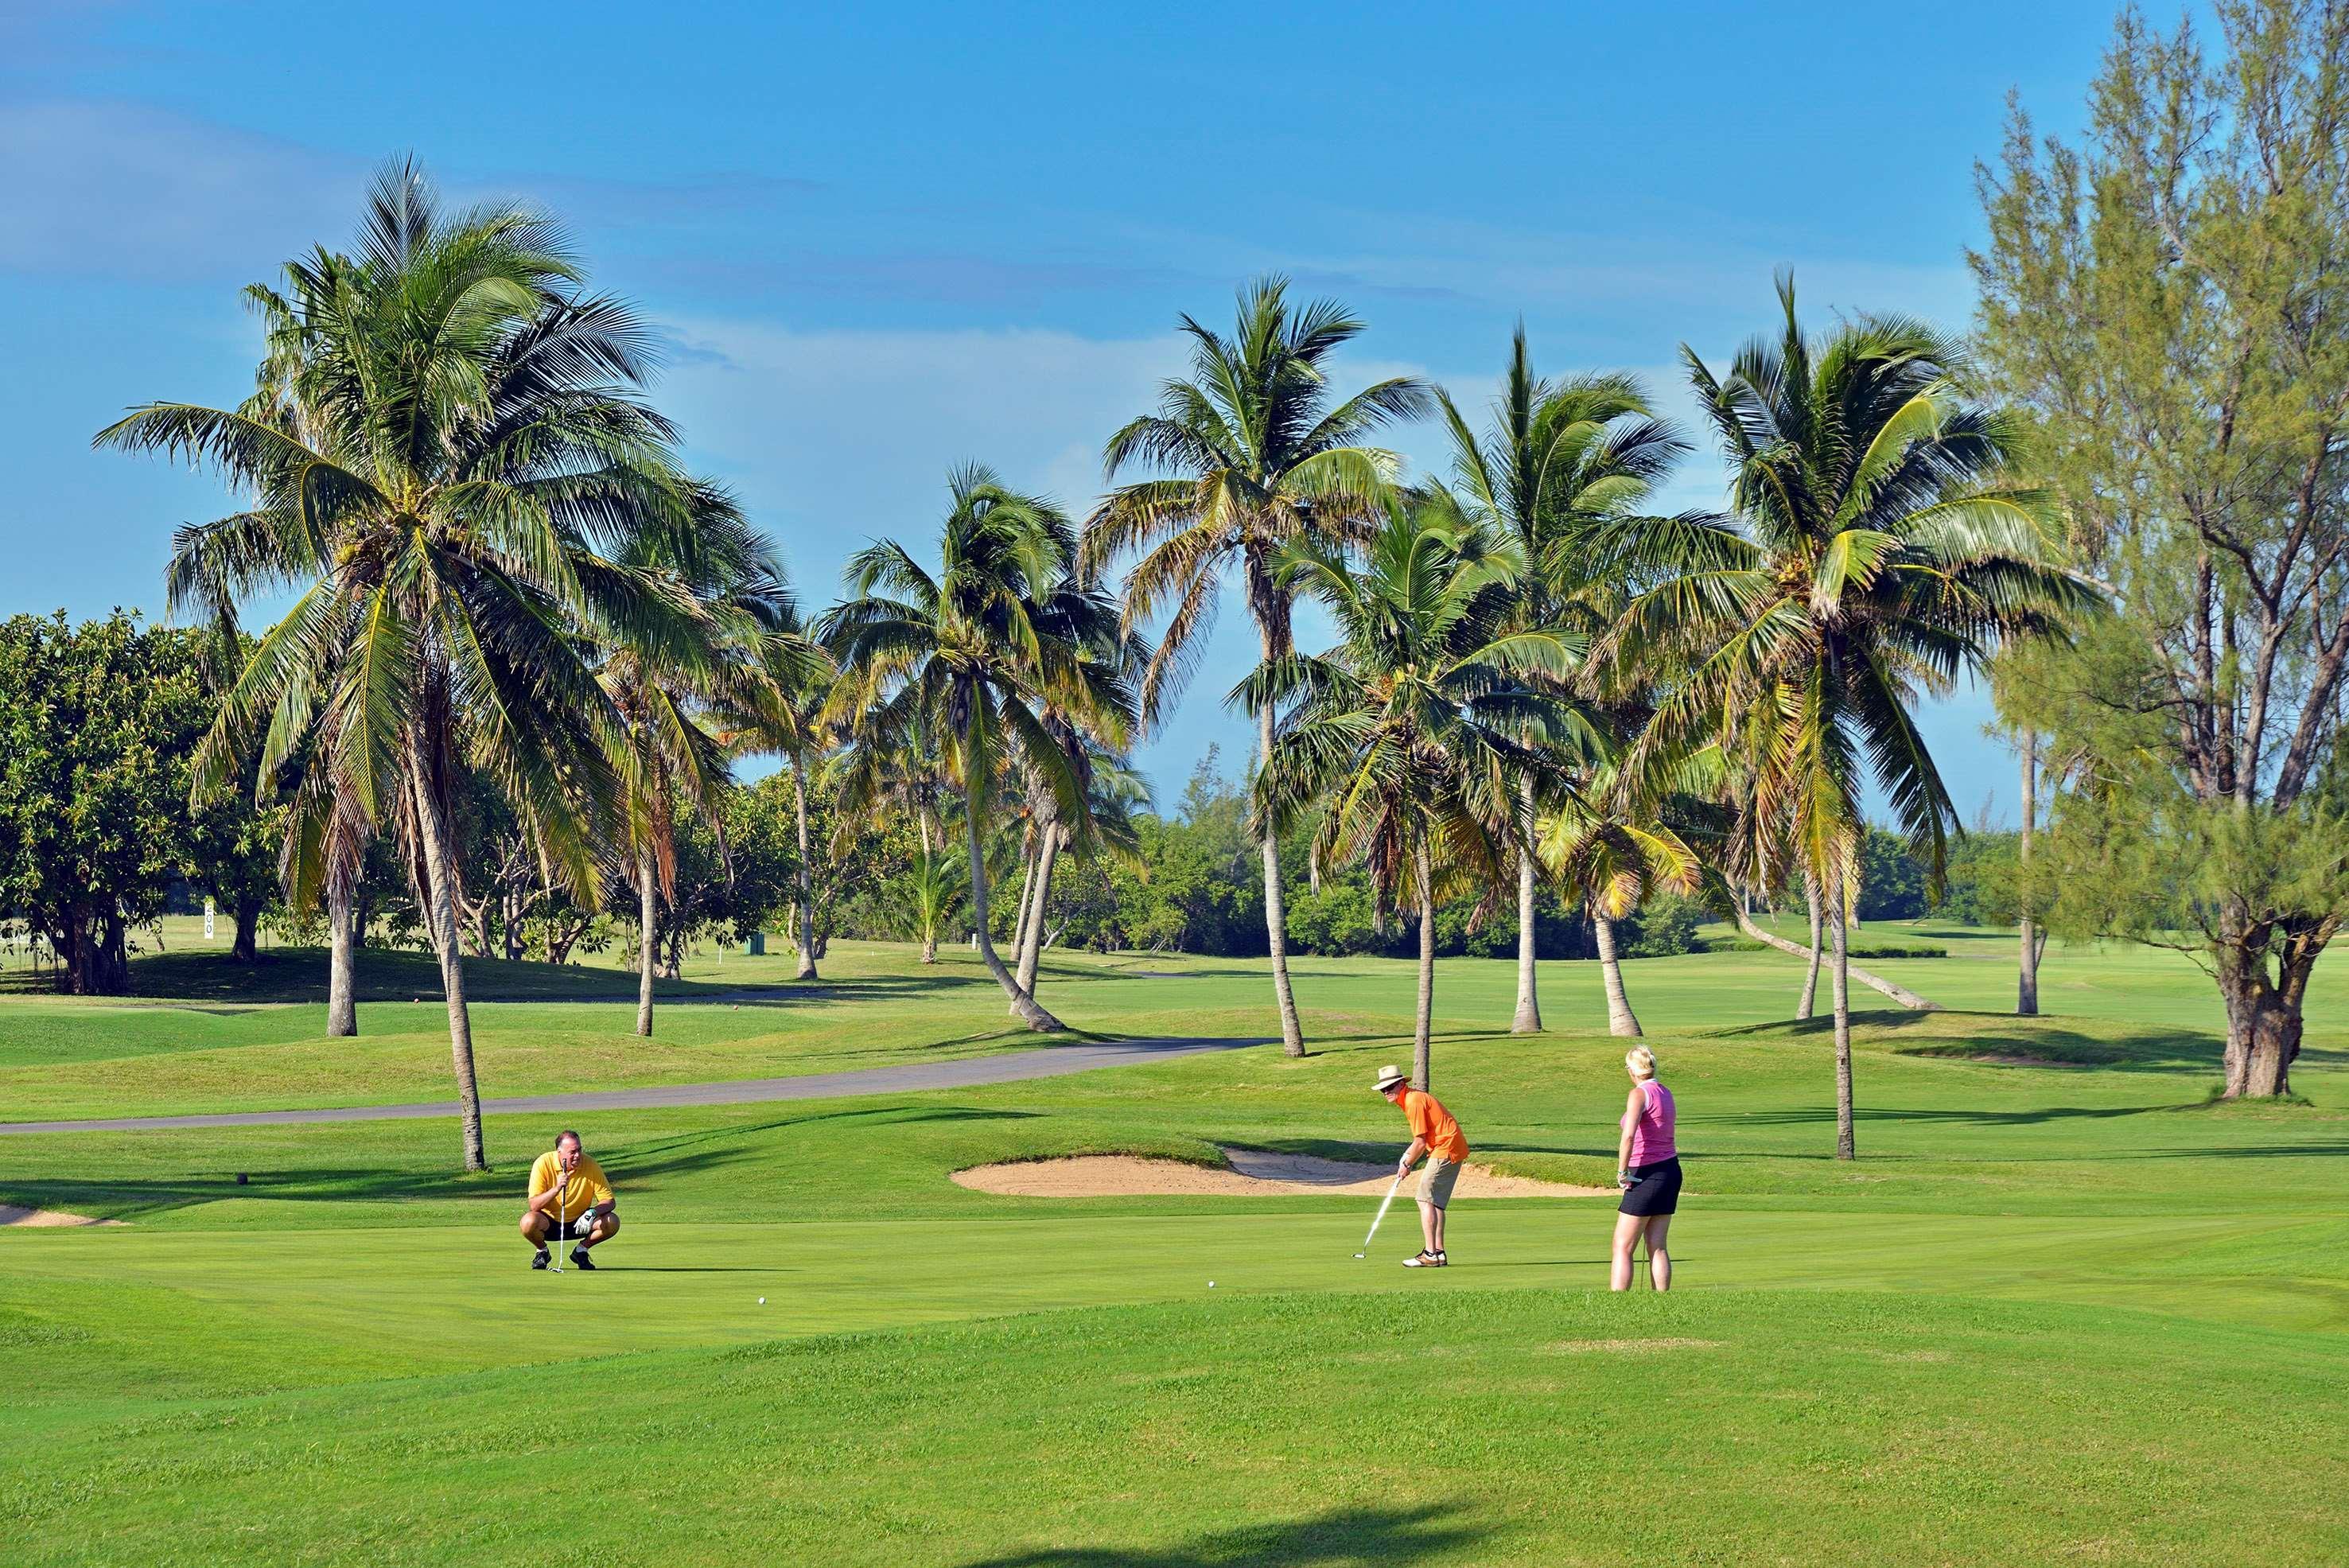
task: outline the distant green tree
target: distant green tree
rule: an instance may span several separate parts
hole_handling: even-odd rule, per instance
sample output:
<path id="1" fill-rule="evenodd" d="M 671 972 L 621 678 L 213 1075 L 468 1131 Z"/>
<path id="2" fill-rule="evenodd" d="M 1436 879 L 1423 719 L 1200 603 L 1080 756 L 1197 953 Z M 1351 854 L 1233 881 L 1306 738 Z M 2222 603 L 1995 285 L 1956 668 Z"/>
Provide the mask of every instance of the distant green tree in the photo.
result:
<path id="1" fill-rule="evenodd" d="M 147 627 L 119 610 L 105 618 L 71 625 L 62 612 L 51 617 L 18 616 L 0 623 L 0 917 L 24 921 L 61 958 L 63 988 L 75 994 L 123 994 L 130 989 L 129 933 L 160 914 L 172 882 L 190 865 L 189 763 L 212 710 L 195 637 Z"/>
<path id="2" fill-rule="evenodd" d="M 1926 913 L 1928 871 L 1901 837 L 1871 824 L 1859 843 L 1855 877 L 1854 915 L 1861 921 L 1915 919 Z"/>

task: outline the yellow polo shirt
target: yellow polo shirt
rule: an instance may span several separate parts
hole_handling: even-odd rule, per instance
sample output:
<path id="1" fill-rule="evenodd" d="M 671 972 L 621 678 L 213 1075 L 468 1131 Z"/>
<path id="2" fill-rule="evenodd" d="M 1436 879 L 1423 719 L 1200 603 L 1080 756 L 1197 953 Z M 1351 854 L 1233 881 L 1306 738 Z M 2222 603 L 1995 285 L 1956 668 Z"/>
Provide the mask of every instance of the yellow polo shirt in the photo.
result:
<path id="1" fill-rule="evenodd" d="M 583 1153 L 569 1176 L 560 1205 L 549 1205 L 546 1213 L 568 1219 L 584 1213 L 591 1206 L 613 1202 L 614 1193 L 607 1178 L 597 1161 Z M 552 1150 L 539 1156 L 532 1168 L 528 1195 L 533 1199 L 556 1185 L 563 1176 L 558 1154 Z"/>

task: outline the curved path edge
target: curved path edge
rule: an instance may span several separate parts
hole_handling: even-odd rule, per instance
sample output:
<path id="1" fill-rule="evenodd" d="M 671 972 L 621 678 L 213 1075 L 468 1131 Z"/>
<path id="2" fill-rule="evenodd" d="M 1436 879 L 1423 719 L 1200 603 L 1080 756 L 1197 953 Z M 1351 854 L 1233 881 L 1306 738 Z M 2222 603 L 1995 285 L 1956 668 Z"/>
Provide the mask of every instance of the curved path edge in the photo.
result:
<path id="1" fill-rule="evenodd" d="M 1207 1039 L 1165 1038 L 1055 1046 L 995 1055 L 802 1075 L 493 1098 L 481 1101 L 483 1115 L 667 1108 L 827 1098 L 968 1087 L 1041 1078 L 1275 1043 L 1268 1038 Z M 160 1130 L 453 1117 L 460 1109 L 454 1101 L 289 1110 L 0 1123 L 0 1135 Z"/>

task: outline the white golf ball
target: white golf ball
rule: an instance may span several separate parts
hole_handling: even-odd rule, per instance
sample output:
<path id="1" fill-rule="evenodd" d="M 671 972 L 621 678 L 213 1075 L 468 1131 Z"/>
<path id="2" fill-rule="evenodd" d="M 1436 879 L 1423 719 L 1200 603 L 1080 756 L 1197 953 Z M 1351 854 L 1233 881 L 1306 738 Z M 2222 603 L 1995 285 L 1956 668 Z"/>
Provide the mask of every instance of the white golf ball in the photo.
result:
<path id="1" fill-rule="evenodd" d="M 766 1299 L 764 1296 L 758 1298 L 759 1304 L 766 1304 Z"/>
<path id="2" fill-rule="evenodd" d="M 1216 1282 L 1212 1281 L 1211 1280 L 1208 1283 L 1208 1288 L 1216 1288 Z"/>

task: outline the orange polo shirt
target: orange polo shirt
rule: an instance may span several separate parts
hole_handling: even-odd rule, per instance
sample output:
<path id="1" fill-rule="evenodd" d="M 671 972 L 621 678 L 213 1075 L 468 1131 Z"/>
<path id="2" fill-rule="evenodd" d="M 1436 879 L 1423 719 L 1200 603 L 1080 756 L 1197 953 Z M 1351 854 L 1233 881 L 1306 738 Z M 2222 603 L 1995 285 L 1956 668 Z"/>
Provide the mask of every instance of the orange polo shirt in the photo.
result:
<path id="1" fill-rule="evenodd" d="M 1416 1089 L 1407 1089 L 1400 1102 L 1414 1136 L 1425 1141 L 1433 1156 L 1457 1164 L 1467 1159 L 1470 1150 L 1456 1119 L 1431 1095 Z"/>

